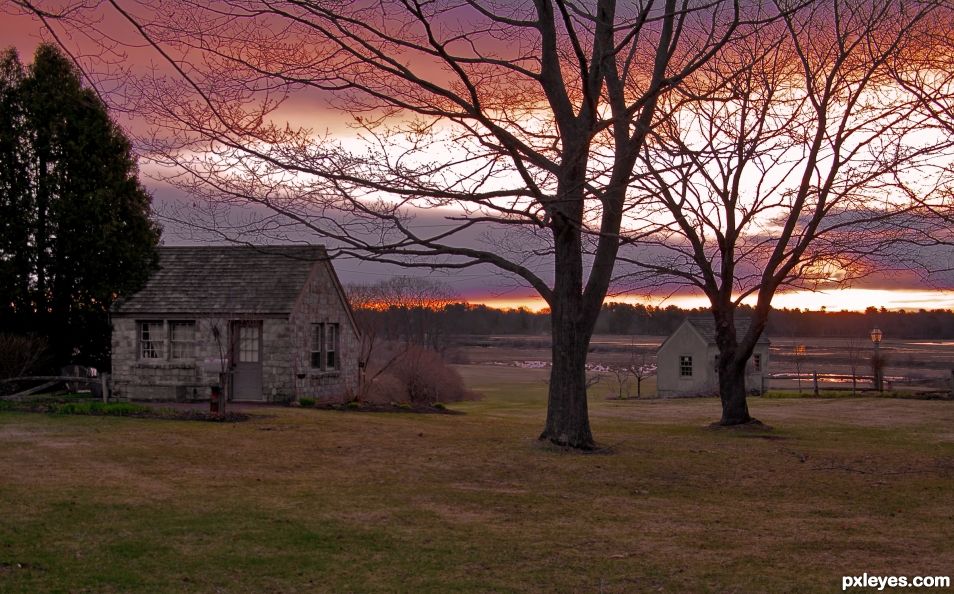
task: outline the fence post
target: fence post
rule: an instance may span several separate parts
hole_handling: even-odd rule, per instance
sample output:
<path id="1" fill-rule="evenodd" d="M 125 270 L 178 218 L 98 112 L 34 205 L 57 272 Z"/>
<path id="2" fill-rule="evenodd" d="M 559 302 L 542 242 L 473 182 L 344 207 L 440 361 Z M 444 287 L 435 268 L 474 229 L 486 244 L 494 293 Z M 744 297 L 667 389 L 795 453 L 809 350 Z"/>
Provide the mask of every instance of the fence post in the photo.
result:
<path id="1" fill-rule="evenodd" d="M 954 369 L 951 369 L 951 397 L 954 398 Z"/>
<path id="2" fill-rule="evenodd" d="M 109 397 L 109 373 L 101 373 L 100 376 L 102 391 L 102 398 L 104 403 L 108 403 Z"/>
<path id="3" fill-rule="evenodd" d="M 819 396 L 818 377 L 817 371 L 813 371 L 813 384 L 814 394 L 816 397 Z"/>

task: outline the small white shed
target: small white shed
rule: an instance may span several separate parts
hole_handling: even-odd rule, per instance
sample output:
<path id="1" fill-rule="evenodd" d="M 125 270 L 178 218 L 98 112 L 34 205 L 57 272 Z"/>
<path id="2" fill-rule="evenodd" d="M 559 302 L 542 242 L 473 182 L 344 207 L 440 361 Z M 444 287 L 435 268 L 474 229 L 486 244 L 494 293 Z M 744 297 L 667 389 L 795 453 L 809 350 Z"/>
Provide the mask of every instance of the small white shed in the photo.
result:
<path id="1" fill-rule="evenodd" d="M 694 316 L 686 319 L 663 343 L 657 351 L 657 396 L 665 398 L 714 395 L 718 393 L 718 377 L 717 373 L 718 349 L 716 342 L 715 322 L 711 316 Z M 763 392 L 768 369 L 770 340 L 762 334 L 746 367 L 746 386 L 749 391 Z M 740 337 L 747 331 L 750 323 L 748 319 L 736 320 L 736 332 Z"/>

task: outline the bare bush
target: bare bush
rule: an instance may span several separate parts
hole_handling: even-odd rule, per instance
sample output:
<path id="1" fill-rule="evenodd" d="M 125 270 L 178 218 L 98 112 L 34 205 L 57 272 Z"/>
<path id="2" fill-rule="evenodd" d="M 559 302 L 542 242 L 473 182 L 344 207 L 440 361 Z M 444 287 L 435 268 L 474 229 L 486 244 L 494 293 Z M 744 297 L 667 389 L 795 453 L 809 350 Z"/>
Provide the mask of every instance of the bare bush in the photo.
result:
<path id="1" fill-rule="evenodd" d="M 368 402 L 383 404 L 405 400 L 404 396 L 406 389 L 401 380 L 392 375 L 381 375 L 370 382 L 362 398 Z"/>
<path id="2" fill-rule="evenodd" d="M 0 379 L 4 379 L 25 376 L 40 369 L 47 360 L 48 350 L 48 342 L 44 337 L 7 334 L 0 334 Z"/>
<path id="3" fill-rule="evenodd" d="M 418 347 L 410 347 L 397 362 L 393 374 L 404 383 L 407 402 L 418 404 L 432 404 L 436 402 L 452 402 L 466 399 L 468 393 L 458 372 L 448 366 L 441 355 L 435 351 Z"/>
<path id="4" fill-rule="evenodd" d="M 374 377 L 367 388 L 365 398 L 370 401 L 379 402 L 407 402 L 415 404 L 428 405 L 438 402 L 453 402 L 473 398 L 473 394 L 466 389 L 458 372 L 448 366 L 441 354 L 433 350 L 412 345 L 395 352 L 389 348 L 379 351 L 381 357 L 387 359 L 387 364 Z"/>

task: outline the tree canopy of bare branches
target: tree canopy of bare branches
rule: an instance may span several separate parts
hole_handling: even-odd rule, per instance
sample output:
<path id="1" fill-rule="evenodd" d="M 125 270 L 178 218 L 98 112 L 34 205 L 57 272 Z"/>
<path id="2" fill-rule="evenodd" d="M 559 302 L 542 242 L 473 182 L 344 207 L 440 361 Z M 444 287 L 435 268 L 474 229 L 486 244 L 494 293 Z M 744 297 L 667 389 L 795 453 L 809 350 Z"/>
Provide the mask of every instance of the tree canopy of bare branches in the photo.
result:
<path id="1" fill-rule="evenodd" d="M 708 297 L 716 320 L 722 424 L 746 423 L 750 418 L 746 402 L 745 367 L 762 332 L 776 291 L 786 287 L 815 288 L 847 283 L 873 272 L 884 273 L 892 267 L 907 270 L 919 265 L 915 254 L 904 253 L 907 238 L 936 234 L 938 222 L 925 219 L 918 197 L 935 193 L 954 159 L 951 135 L 941 133 L 924 107 L 927 94 L 933 106 L 950 104 L 951 85 L 917 93 L 896 84 L 896 73 L 924 76 L 919 63 L 908 58 L 927 31 L 937 27 L 938 13 L 949 10 L 940 2 L 836 1 L 811 3 L 791 12 L 779 4 L 780 19 L 743 38 L 734 39 L 670 95 L 660 109 L 660 124 L 643 150 L 642 164 L 647 174 L 635 184 L 646 198 L 629 229 L 637 239 L 620 259 L 637 266 L 629 281 L 660 283 L 660 278 L 696 288 Z M 736 324 L 735 309 L 746 298 L 755 298 L 750 323 Z"/>

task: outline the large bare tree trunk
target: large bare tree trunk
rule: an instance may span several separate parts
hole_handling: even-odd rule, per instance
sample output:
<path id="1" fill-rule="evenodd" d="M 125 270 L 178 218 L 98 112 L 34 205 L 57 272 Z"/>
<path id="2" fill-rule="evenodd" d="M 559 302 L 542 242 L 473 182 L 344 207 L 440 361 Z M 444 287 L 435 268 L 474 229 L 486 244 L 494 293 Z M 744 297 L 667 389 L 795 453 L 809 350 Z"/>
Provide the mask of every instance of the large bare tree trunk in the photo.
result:
<path id="1" fill-rule="evenodd" d="M 730 361 L 724 369 L 720 364 L 719 373 L 719 387 L 722 406 L 722 414 L 719 424 L 725 426 L 744 424 L 753 421 L 747 406 L 747 401 L 745 379 L 745 365 L 744 360 L 740 365 L 735 361 Z"/>
<path id="2" fill-rule="evenodd" d="M 557 297 L 559 304 L 555 303 L 551 315 L 552 357 L 546 425 L 539 438 L 561 445 L 582 449 L 593 449 L 594 442 L 589 423 L 588 413 L 585 364 L 591 335 L 579 321 L 579 299 Z"/>
<path id="3" fill-rule="evenodd" d="M 582 216 L 582 183 L 569 183 L 573 191 L 560 194 L 566 198 L 557 204 L 551 228 L 554 234 L 555 260 L 555 276 L 551 302 L 551 337 L 552 361 L 546 425 L 539 439 L 579 449 L 593 449 L 594 443 L 588 419 L 585 366 L 590 339 L 594 326 L 584 308 L 582 245 L 579 223 Z"/>
<path id="4" fill-rule="evenodd" d="M 740 425 L 756 421 L 749 413 L 747 405 L 746 380 L 745 376 L 747 363 L 753 352 L 756 343 L 764 328 L 768 313 L 768 307 L 756 307 L 742 338 L 737 335 L 733 307 L 724 303 L 721 307 L 713 308 L 716 324 L 716 340 L 719 351 L 719 358 L 717 366 L 719 390 L 722 407 L 722 415 L 718 424 L 724 426 Z"/>

